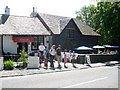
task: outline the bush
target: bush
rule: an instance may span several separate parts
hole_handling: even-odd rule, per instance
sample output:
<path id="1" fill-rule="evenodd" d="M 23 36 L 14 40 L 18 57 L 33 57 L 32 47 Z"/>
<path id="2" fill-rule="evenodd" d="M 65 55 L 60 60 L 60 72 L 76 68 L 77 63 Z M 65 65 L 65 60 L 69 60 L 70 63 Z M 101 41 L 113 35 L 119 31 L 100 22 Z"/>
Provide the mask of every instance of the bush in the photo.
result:
<path id="1" fill-rule="evenodd" d="M 4 64 L 4 69 L 7 70 L 13 70 L 14 68 L 14 62 L 11 60 L 7 60 L 9 61 L 5 61 Z"/>
<path id="2" fill-rule="evenodd" d="M 27 60 L 28 56 L 26 52 L 24 51 L 26 50 L 21 50 L 19 54 L 21 55 L 19 59 L 18 58 L 18 62 L 23 62 L 22 68 L 23 67 L 24 69 L 27 65 Z"/>

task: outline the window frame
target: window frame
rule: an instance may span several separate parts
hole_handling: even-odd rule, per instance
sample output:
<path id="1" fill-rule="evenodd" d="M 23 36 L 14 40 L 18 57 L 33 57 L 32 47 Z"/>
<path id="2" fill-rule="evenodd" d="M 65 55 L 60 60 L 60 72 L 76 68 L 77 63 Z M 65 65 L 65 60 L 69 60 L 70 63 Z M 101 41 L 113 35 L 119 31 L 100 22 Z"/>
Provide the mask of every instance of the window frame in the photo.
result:
<path id="1" fill-rule="evenodd" d="M 68 34 L 68 38 L 70 39 L 74 39 L 74 33 L 75 29 L 73 28 L 67 28 Z"/>

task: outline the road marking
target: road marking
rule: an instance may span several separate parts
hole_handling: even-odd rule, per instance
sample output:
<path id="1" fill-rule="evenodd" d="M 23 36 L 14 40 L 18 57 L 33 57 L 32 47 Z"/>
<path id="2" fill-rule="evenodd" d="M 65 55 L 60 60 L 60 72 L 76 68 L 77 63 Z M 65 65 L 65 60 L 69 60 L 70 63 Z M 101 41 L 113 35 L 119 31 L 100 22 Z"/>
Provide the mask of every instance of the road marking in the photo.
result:
<path id="1" fill-rule="evenodd" d="M 78 84 L 76 84 L 64 87 L 62 88 L 71 88 L 72 87 L 81 85 L 90 83 L 94 82 L 108 78 L 109 77 L 104 77 L 102 78 L 101 78 L 89 81 L 80 83 Z"/>

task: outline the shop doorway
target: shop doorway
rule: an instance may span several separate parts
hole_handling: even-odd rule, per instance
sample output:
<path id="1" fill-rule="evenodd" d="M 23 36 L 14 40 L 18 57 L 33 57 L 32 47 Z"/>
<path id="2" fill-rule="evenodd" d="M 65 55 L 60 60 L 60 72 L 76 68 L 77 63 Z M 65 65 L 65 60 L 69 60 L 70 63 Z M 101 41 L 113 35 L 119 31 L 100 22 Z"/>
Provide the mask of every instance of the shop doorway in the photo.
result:
<path id="1" fill-rule="evenodd" d="M 17 43 L 18 47 L 17 48 L 17 53 L 19 54 L 22 49 L 24 49 L 26 53 L 27 51 L 28 53 L 28 43 Z"/>

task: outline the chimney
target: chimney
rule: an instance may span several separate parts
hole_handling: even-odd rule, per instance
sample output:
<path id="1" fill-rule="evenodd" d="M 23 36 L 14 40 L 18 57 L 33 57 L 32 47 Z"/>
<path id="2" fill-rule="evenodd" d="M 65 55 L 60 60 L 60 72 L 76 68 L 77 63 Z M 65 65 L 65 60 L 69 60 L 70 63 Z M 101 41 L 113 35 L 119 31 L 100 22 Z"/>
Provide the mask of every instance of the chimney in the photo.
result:
<path id="1" fill-rule="evenodd" d="M 36 10 L 34 6 L 33 9 L 33 11 L 30 16 L 32 17 L 36 17 L 37 15 L 37 10 L 36 12 L 37 8 Z"/>
<path id="2" fill-rule="evenodd" d="M 7 5 L 5 8 L 5 14 L 2 14 L 1 19 L 1 24 L 4 24 L 6 22 L 10 15 L 10 7 L 9 9 Z"/>
<path id="3" fill-rule="evenodd" d="M 35 12 L 35 7 L 33 7 L 33 12 Z"/>
<path id="4" fill-rule="evenodd" d="M 10 15 L 10 7 L 9 9 L 7 5 L 5 8 L 5 13 L 6 15 Z"/>

